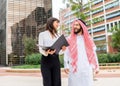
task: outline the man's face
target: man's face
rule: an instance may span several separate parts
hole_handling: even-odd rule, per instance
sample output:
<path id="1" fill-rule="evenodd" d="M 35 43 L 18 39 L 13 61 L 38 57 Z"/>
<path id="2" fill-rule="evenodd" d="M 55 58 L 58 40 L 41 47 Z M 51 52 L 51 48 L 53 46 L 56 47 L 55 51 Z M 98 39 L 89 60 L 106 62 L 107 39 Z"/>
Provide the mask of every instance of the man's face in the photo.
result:
<path id="1" fill-rule="evenodd" d="M 80 29 L 82 29 L 79 23 L 76 21 L 74 24 L 73 29 L 74 27 L 74 33 L 77 34 L 81 32 L 82 30 Z"/>

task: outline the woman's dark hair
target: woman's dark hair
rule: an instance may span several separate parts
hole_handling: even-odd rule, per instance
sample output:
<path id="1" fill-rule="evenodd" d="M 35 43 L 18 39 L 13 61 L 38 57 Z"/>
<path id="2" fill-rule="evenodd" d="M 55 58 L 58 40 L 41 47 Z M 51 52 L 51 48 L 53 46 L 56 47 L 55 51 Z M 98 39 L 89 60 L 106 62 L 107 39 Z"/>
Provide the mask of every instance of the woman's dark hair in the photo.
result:
<path id="1" fill-rule="evenodd" d="M 59 20 L 57 18 L 51 17 L 47 20 L 46 29 L 47 30 L 49 30 L 52 35 L 55 36 L 54 31 L 57 35 L 57 30 L 54 28 L 53 23 L 54 21 L 58 21 L 59 23 Z"/>

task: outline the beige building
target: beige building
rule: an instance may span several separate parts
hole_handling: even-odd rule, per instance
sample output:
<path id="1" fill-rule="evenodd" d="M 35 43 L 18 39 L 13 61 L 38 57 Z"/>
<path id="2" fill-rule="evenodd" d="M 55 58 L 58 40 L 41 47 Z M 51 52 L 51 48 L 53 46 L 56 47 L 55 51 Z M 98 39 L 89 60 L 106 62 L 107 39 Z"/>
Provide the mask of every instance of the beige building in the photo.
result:
<path id="1" fill-rule="evenodd" d="M 88 29 L 89 32 L 93 38 L 96 44 L 98 53 L 110 53 L 114 52 L 114 49 L 110 46 L 111 38 L 111 32 L 110 34 L 109 30 L 116 25 L 119 25 L 118 28 L 120 28 L 120 4 L 120 0 L 92 0 L 92 2 L 88 7 L 93 10 L 91 11 L 84 12 L 87 17 L 86 22 Z M 65 9 L 61 9 L 60 13 L 60 17 L 61 25 L 65 26 L 67 29 L 66 33 L 69 29 L 70 32 L 71 22 L 75 19 L 77 18 L 74 15 L 74 13 L 77 11 L 72 11 L 71 12 L 70 7 L 69 7 Z M 84 7 L 85 9 L 87 6 L 87 5 Z"/>

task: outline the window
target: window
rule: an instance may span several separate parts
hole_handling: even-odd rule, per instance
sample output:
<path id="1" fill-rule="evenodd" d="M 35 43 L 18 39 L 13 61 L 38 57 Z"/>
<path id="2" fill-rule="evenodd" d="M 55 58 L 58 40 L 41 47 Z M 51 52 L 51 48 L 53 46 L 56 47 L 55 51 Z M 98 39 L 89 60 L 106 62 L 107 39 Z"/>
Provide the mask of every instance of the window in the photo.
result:
<path id="1" fill-rule="evenodd" d="M 104 0 L 94 0 L 93 3 L 93 5 L 99 4 L 99 3 L 103 1 Z"/>
<path id="2" fill-rule="evenodd" d="M 110 28 L 108 23 L 107 26 L 107 30 L 111 29 Z"/>
<path id="3" fill-rule="evenodd" d="M 117 22 L 114 22 L 114 26 L 117 26 Z"/>
<path id="4" fill-rule="evenodd" d="M 94 41 L 101 41 L 106 39 L 105 35 L 97 37 L 94 37 Z"/>
<path id="5" fill-rule="evenodd" d="M 113 26 L 113 23 L 110 24 L 112 29 Z"/>
<path id="6" fill-rule="evenodd" d="M 106 19 L 110 19 L 115 17 L 120 16 L 120 10 L 115 12 L 114 12 L 110 14 L 106 15 Z"/>
<path id="7" fill-rule="evenodd" d="M 120 28 L 120 20 L 119 22 L 119 30 Z"/>
<path id="8" fill-rule="evenodd" d="M 89 34 L 91 33 L 91 29 L 88 30 Z"/>
<path id="9" fill-rule="evenodd" d="M 101 7 L 96 9 L 92 11 L 92 14 L 95 14 L 103 11 L 103 6 Z"/>
<path id="10" fill-rule="evenodd" d="M 118 6 L 119 6 L 119 1 L 117 1 L 112 3 L 111 3 L 105 6 L 105 10 Z"/>

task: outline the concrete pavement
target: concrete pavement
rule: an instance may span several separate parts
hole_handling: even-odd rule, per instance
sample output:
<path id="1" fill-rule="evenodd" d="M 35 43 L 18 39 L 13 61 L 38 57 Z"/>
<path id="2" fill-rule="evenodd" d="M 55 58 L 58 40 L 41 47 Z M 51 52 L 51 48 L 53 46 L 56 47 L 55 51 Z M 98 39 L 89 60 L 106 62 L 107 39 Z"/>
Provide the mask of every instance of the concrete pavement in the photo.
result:
<path id="1" fill-rule="evenodd" d="M 39 84 L 42 82 L 40 81 L 40 77 L 30 77 L 26 76 L 28 77 L 24 76 L 1 76 L 0 79 L 0 86 L 43 86 Z"/>
<path id="2" fill-rule="evenodd" d="M 25 76 L 0 76 L 0 86 L 43 86 L 42 83 L 42 78 L 41 77 L 37 77 Z M 94 86 L 120 86 L 120 78 L 97 78 L 96 82 L 95 80 L 94 82 Z M 62 86 L 67 86 L 68 82 L 67 84 L 68 81 L 67 78 L 62 78 Z"/>
<path id="3" fill-rule="evenodd" d="M 114 78 L 116 77 L 112 78 L 98 78 L 97 81 L 94 81 L 94 86 L 120 86 L 120 78 Z"/>
<path id="4" fill-rule="evenodd" d="M 37 77 L 23 76 L 1 76 L 0 79 L 0 86 L 43 86 L 42 83 L 42 78 L 41 77 Z M 62 78 L 62 86 L 67 86 L 67 78 Z"/>
<path id="5" fill-rule="evenodd" d="M 2 67 L 1 69 L 0 67 L 0 86 L 43 86 L 42 84 L 42 80 L 41 75 L 39 71 L 37 72 L 33 72 L 34 68 L 32 71 L 32 73 L 30 69 L 29 71 L 27 70 L 23 70 L 21 73 L 21 70 L 13 71 L 12 69 L 12 72 L 7 72 L 5 71 L 11 68 Z M 111 70 L 100 70 L 99 74 L 94 77 L 98 80 L 94 81 L 94 86 L 120 86 L 120 69 L 113 69 Z M 62 71 L 61 73 L 62 77 L 62 86 L 67 86 L 68 84 L 68 79 L 66 78 L 68 78 L 66 74 Z"/>

